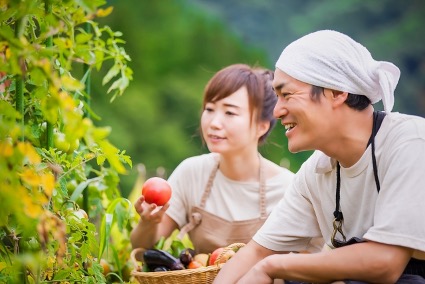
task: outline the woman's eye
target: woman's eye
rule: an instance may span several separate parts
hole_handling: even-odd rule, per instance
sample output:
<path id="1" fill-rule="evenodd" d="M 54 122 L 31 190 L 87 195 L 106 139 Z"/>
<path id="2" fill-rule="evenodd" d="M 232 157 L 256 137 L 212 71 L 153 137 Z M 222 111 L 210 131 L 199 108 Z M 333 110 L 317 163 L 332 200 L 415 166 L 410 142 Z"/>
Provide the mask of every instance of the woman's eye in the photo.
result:
<path id="1" fill-rule="evenodd" d="M 204 111 L 208 112 L 212 112 L 213 110 L 213 109 L 209 107 L 205 107 Z"/>
<path id="2" fill-rule="evenodd" d="M 228 112 L 227 110 L 226 115 L 230 115 L 231 116 L 236 115 L 236 113 L 229 111 Z"/>

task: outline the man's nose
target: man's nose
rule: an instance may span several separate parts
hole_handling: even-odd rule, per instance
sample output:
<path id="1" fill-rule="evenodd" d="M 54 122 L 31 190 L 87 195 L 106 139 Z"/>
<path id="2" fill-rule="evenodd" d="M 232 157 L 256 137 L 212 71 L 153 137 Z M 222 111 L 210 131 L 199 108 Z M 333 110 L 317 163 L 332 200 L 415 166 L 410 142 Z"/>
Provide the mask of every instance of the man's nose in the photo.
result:
<path id="1" fill-rule="evenodd" d="M 288 112 L 287 107 L 286 109 L 285 99 L 281 99 L 280 97 L 277 101 L 273 110 L 273 116 L 279 119 L 280 118 L 286 115 Z"/>

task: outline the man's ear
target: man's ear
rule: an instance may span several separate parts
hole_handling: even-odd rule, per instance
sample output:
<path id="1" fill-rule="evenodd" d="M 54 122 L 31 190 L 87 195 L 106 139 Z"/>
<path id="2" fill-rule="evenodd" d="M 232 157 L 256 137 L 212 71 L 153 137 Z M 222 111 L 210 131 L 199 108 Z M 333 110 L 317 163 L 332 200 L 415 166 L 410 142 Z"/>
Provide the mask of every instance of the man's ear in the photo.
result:
<path id="1" fill-rule="evenodd" d="M 335 90 L 330 90 L 331 92 L 333 101 L 335 105 L 340 105 L 344 103 L 347 100 L 348 96 L 348 92 L 344 92 Z"/>

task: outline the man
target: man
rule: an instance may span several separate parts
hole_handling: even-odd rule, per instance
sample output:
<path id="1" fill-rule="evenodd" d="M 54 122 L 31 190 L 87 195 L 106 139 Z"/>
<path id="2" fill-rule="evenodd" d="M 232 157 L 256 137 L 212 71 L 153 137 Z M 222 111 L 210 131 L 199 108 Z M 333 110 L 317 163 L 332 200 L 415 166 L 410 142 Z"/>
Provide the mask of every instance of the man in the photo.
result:
<path id="1" fill-rule="evenodd" d="M 295 41 L 285 48 L 277 62 L 273 84 L 278 100 L 273 113 L 287 129 L 288 147 L 291 152 L 316 150 L 297 173 L 292 186 L 261 228 L 249 243 L 236 254 L 221 270 L 214 283 L 272 283 L 274 279 L 283 279 L 289 283 L 305 282 L 324 283 L 343 281 L 337 283 L 425 283 L 425 187 L 425 119 L 413 116 L 391 112 L 394 101 L 394 90 L 399 80 L 400 70 L 392 63 L 374 60 L 366 48 L 349 37 L 336 31 L 325 30 L 309 34 Z M 290 253 L 304 250 L 312 239 L 322 236 L 327 244 L 322 252 L 310 254 Z M 382 99 L 385 112 L 375 112 L 372 105 Z"/>

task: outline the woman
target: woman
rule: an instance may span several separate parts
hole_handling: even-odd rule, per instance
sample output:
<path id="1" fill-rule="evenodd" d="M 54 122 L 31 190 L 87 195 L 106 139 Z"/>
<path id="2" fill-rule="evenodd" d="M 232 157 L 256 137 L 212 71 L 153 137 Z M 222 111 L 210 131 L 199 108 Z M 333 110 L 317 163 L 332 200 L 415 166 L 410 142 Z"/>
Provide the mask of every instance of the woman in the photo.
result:
<path id="1" fill-rule="evenodd" d="M 177 167 L 168 180 L 173 190 L 172 197 L 169 203 L 160 208 L 153 204 L 147 204 L 141 196 L 135 203 L 136 210 L 141 216 L 139 224 L 131 232 L 132 247 L 152 248 L 161 236 L 167 237 L 178 227 L 182 233 L 188 232 L 197 252 L 211 253 L 214 249 L 238 242 L 247 243 L 262 224 L 272 209 L 283 196 L 286 189 L 291 182 L 293 173 L 261 156 L 257 147 L 265 141 L 275 124 L 273 113 L 276 97 L 271 86 L 273 75 L 271 71 L 242 64 L 236 64 L 224 68 L 214 75 L 205 88 L 201 121 L 202 137 L 211 153 L 188 158 Z"/>

